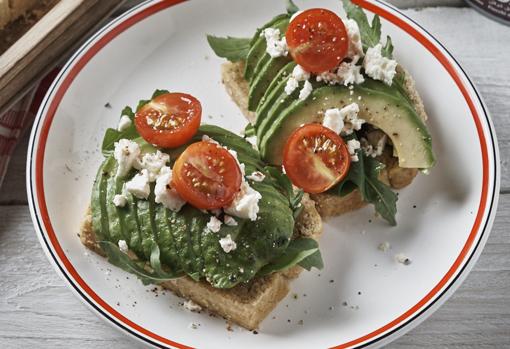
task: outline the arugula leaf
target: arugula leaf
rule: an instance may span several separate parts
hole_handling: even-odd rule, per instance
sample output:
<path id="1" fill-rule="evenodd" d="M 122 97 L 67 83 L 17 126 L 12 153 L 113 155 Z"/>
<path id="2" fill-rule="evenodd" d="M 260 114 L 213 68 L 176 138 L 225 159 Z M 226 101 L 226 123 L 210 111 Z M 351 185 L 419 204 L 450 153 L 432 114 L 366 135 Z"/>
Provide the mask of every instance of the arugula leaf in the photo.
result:
<path id="1" fill-rule="evenodd" d="M 294 218 L 297 218 L 303 209 L 303 205 L 301 203 L 304 194 L 303 190 L 299 189 L 294 189 L 293 185 L 288 176 L 275 167 L 267 166 L 266 170 L 271 176 L 274 180 L 277 187 L 279 187 L 282 192 L 287 198 L 289 200 L 289 204 L 293 212 Z"/>
<path id="2" fill-rule="evenodd" d="M 364 51 L 366 52 L 368 48 L 375 46 L 381 42 L 381 23 L 378 15 L 374 15 L 371 25 L 369 22 L 366 14 L 362 8 L 352 3 L 351 0 L 342 0 L 344 9 L 348 18 L 356 21 L 360 30 L 361 39 Z M 392 58 L 393 47 L 392 42 L 389 36 L 387 36 L 387 40 L 382 49 L 382 55 L 388 58 Z"/>
<path id="3" fill-rule="evenodd" d="M 318 244 L 314 239 L 308 238 L 300 238 L 291 241 L 283 254 L 264 267 L 259 271 L 259 275 L 266 275 L 278 271 L 287 269 L 296 265 L 299 265 L 308 270 L 314 267 L 318 269 L 323 269 L 323 263 Z"/>
<path id="4" fill-rule="evenodd" d="M 234 62 L 242 60 L 245 60 L 247 56 L 250 49 L 250 43 L 252 39 L 248 38 L 237 38 L 228 36 L 227 38 L 222 37 L 218 37 L 211 35 L 207 35 L 207 40 L 210 46 L 213 50 L 217 56 L 228 59 L 229 61 Z"/>
<path id="5" fill-rule="evenodd" d="M 145 262 L 133 260 L 128 257 L 128 255 L 122 252 L 117 245 L 109 241 L 100 241 L 99 244 L 101 248 L 106 254 L 109 262 L 114 265 L 124 270 L 137 276 L 141 280 L 144 285 L 151 284 L 156 284 L 183 276 L 183 272 L 166 272 L 162 270 L 160 262 L 160 252 L 157 244 L 153 243 L 151 251 L 150 264 L 153 271 L 151 272 L 145 269 Z"/>
<path id="6" fill-rule="evenodd" d="M 396 225 L 396 221 L 395 216 L 397 211 L 396 207 L 397 195 L 387 185 L 380 181 L 378 177 L 380 172 L 384 165 L 375 159 L 366 155 L 360 148 L 357 152 L 359 161 L 355 162 L 351 162 L 351 166 L 348 174 L 345 179 L 331 189 L 329 192 L 342 196 L 352 191 L 356 187 L 360 190 L 363 200 L 373 204 L 377 212 L 387 221 L 392 225 Z M 351 135 L 347 139 L 355 139 L 356 135 Z"/>
<path id="7" fill-rule="evenodd" d="M 126 115 L 131 119 L 132 123 L 128 128 L 123 131 L 119 131 L 115 129 L 111 128 L 107 129 L 103 138 L 102 147 L 101 147 L 104 157 L 110 156 L 114 149 L 114 144 L 123 138 L 129 139 L 133 139 L 139 137 L 139 135 L 133 122 L 134 118 L 134 113 L 131 108 L 127 106 L 122 111 L 121 115 Z"/>
<path id="8" fill-rule="evenodd" d="M 299 11 L 299 9 L 292 0 L 286 0 L 286 9 L 288 14 L 292 15 L 297 12 Z"/>

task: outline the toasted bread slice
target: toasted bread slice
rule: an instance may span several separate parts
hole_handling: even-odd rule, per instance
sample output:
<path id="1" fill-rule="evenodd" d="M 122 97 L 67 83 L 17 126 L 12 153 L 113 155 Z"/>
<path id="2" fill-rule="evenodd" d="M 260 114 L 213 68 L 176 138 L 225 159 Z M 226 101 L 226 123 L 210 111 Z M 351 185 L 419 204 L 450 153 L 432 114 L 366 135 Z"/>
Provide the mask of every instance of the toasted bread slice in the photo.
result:
<path id="1" fill-rule="evenodd" d="M 238 106 L 248 121 L 253 122 L 256 116 L 254 112 L 248 110 L 248 99 L 249 87 L 247 82 L 244 78 L 244 62 L 240 61 L 235 63 L 229 62 L 224 63 L 221 68 L 222 81 L 228 93 L 232 99 Z M 361 196 L 359 190 L 355 190 L 347 195 L 342 197 L 335 195 L 324 193 L 312 195 L 312 199 L 316 202 L 318 211 L 322 217 L 334 216 L 339 215 L 356 210 L 366 205 Z M 417 174 L 419 170 L 411 168 L 402 168 L 398 166 L 398 159 L 392 156 L 389 149 L 385 149 L 385 153 L 377 158 L 386 165 L 385 170 L 381 172 L 380 179 L 394 188 L 399 189 L 409 185 Z M 427 119 L 423 103 L 415 87 L 414 81 L 408 72 L 399 66 L 397 69 L 405 73 L 405 88 L 417 112 L 424 121 Z"/>
<path id="2" fill-rule="evenodd" d="M 282 272 L 277 272 L 263 277 L 257 278 L 246 284 L 239 285 L 231 289 L 216 289 L 205 281 L 197 282 L 187 276 L 162 283 L 161 286 L 172 291 L 179 296 L 189 299 L 212 312 L 219 315 L 232 322 L 251 330 L 258 328 L 260 323 L 288 293 L 290 281 L 298 276 L 303 269 L 298 266 Z M 322 221 L 315 207 L 315 203 L 305 194 L 302 201 L 304 209 L 296 221 L 294 235 L 318 239 L 322 232 Z M 92 217 L 89 209 L 82 223 L 80 237 L 83 244 L 88 248 L 103 256 L 105 255 L 99 246 L 92 228 Z"/>

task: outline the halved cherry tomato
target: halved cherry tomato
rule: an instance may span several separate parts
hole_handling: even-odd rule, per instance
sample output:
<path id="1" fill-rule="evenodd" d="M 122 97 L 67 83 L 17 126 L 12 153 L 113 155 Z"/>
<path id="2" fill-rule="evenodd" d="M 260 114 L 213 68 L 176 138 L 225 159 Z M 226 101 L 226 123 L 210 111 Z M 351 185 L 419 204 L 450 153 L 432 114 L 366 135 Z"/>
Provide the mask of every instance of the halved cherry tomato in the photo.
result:
<path id="1" fill-rule="evenodd" d="M 320 193 L 327 190 L 340 181 L 347 175 L 350 165 L 351 158 L 349 152 L 345 143 L 341 137 L 333 131 L 319 124 L 307 124 L 295 130 L 289 138 L 284 149 L 283 164 L 286 173 L 294 185 L 298 186 L 308 193 Z"/>
<path id="2" fill-rule="evenodd" d="M 231 203 L 235 195 L 240 189 L 242 178 L 242 174 L 236 159 L 225 148 L 210 142 L 202 141 L 189 145 L 176 161 L 173 168 L 173 185 L 181 197 L 192 205 L 200 209 L 215 209 L 223 207 Z"/>
<path id="3" fill-rule="evenodd" d="M 139 110 L 135 116 L 135 124 L 136 128 L 142 137 L 149 143 L 165 148 L 173 148 L 184 144 L 190 140 L 197 131 L 200 125 L 202 109 L 199 101 L 194 97 L 188 94 L 180 93 L 165 93 L 153 99 Z"/>
<path id="4" fill-rule="evenodd" d="M 286 32 L 286 39 L 289 50 L 294 60 L 306 70 L 313 73 L 319 73 L 331 70 L 340 64 L 348 52 L 348 36 L 347 31 L 343 22 L 334 12 L 324 9 L 317 8 L 304 11 L 291 21 Z"/>

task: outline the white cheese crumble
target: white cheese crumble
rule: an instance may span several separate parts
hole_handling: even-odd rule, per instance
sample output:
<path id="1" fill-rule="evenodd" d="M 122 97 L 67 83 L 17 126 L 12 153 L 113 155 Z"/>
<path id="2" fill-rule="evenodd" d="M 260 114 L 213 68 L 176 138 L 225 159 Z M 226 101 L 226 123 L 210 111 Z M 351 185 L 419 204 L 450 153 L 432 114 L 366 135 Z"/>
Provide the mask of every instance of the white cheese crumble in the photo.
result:
<path id="1" fill-rule="evenodd" d="M 202 137 L 202 141 L 209 142 L 215 144 L 219 144 L 219 143 L 207 135 L 204 134 Z"/>
<path id="2" fill-rule="evenodd" d="M 124 195 L 120 194 L 116 194 L 113 199 L 113 204 L 117 207 L 125 207 L 125 206 L 127 203 L 127 197 Z"/>
<path id="3" fill-rule="evenodd" d="M 136 174 L 131 180 L 126 183 L 126 190 L 138 198 L 143 199 L 147 199 L 150 193 L 149 178 L 149 174 L 147 169 L 143 169 L 140 173 Z"/>
<path id="4" fill-rule="evenodd" d="M 238 223 L 233 217 L 228 215 L 224 215 L 224 223 L 228 226 L 237 226 L 238 224 Z"/>
<path id="5" fill-rule="evenodd" d="M 224 211 L 229 214 L 236 217 L 248 219 L 255 221 L 259 210 L 258 202 L 262 197 L 260 193 L 255 190 L 244 180 L 241 185 L 240 192 L 237 193 L 232 202 L 228 207 L 224 207 Z"/>
<path id="6" fill-rule="evenodd" d="M 183 200 L 175 189 L 171 187 L 172 174 L 172 170 L 167 165 L 160 170 L 160 173 L 156 180 L 155 189 L 154 187 L 155 201 L 156 203 L 160 203 L 167 208 L 173 211 L 177 212 L 187 203 Z"/>
<path id="7" fill-rule="evenodd" d="M 265 179 L 265 175 L 261 172 L 259 171 L 255 171 L 250 174 L 251 175 L 246 176 L 246 178 L 251 180 L 255 182 L 261 182 Z"/>
<path id="8" fill-rule="evenodd" d="M 412 262 L 412 260 L 405 255 L 406 254 L 400 253 L 395 255 L 395 260 L 399 263 L 406 265 L 410 265 Z"/>
<path id="9" fill-rule="evenodd" d="M 235 159 L 241 171 L 243 179 L 244 179 L 245 173 L 245 165 L 243 164 L 238 160 L 237 153 L 235 150 L 229 149 L 225 147 L 228 151 Z"/>
<path id="10" fill-rule="evenodd" d="M 285 37 L 280 39 L 280 30 L 272 28 L 267 28 L 262 31 L 261 36 L 265 37 L 266 41 L 266 52 L 273 58 L 281 57 L 283 56 L 287 56 L 288 50 L 287 43 Z"/>
<path id="11" fill-rule="evenodd" d="M 358 155 L 356 153 L 357 150 L 360 149 L 360 143 L 359 141 L 355 139 L 352 139 L 347 142 L 348 151 L 351 156 L 351 161 L 355 162 L 359 161 Z"/>
<path id="12" fill-rule="evenodd" d="M 257 136 L 253 135 L 255 136 L 246 137 L 245 140 L 251 144 L 253 149 L 258 150 L 257 141 Z"/>
<path id="13" fill-rule="evenodd" d="M 375 46 L 368 49 L 365 57 L 363 62 L 363 66 L 367 75 L 372 78 L 376 80 L 380 80 L 391 87 L 394 76 L 396 73 L 397 61 L 383 57 L 381 51 L 383 45 L 379 43 Z"/>
<path id="14" fill-rule="evenodd" d="M 299 82 L 308 80 L 310 77 L 310 73 L 305 70 L 302 66 L 298 65 L 296 65 L 293 70 L 291 74 L 291 75 L 287 81 L 285 88 L 285 93 L 288 95 L 292 94 L 298 87 L 299 86 Z M 304 86 L 300 93 L 306 93 L 306 91 L 304 92 L 302 91 L 306 88 Z M 311 86 L 310 84 L 310 88 L 311 90 Z M 306 82 L 305 85 L 306 87 Z"/>
<path id="15" fill-rule="evenodd" d="M 126 175 L 132 168 L 138 164 L 138 160 L 140 153 L 140 148 L 137 143 L 127 139 L 121 139 L 114 144 L 114 157 L 118 164 L 117 172 L 116 176 L 122 177 Z"/>
<path id="16" fill-rule="evenodd" d="M 125 240 L 119 240 L 118 242 L 118 246 L 121 252 L 126 253 L 128 252 L 128 246 Z"/>
<path id="17" fill-rule="evenodd" d="M 236 249 L 237 247 L 236 243 L 232 239 L 230 234 L 229 234 L 225 237 L 220 239 L 219 242 L 223 250 L 227 253 L 228 253 Z"/>
<path id="18" fill-rule="evenodd" d="M 383 135 L 377 142 L 377 144 L 375 147 L 370 144 L 365 138 L 361 138 L 362 149 L 366 155 L 371 157 L 374 158 L 378 156 L 382 155 L 383 152 L 387 141 L 387 135 Z"/>
<path id="19" fill-rule="evenodd" d="M 360 71 L 361 67 L 356 65 L 352 62 L 342 62 L 336 70 L 337 71 L 330 71 L 321 73 L 316 76 L 316 80 L 320 82 L 321 81 L 331 85 L 342 84 L 346 86 L 354 84 L 362 84 L 365 80 L 363 76 Z"/>
<path id="20" fill-rule="evenodd" d="M 127 116 L 126 115 L 122 115 L 119 121 L 119 122 L 117 130 L 121 132 L 127 129 L 132 123 L 131 119 Z"/>
<path id="21" fill-rule="evenodd" d="M 352 62 L 356 63 L 364 54 L 362 46 L 360 30 L 358 25 L 356 21 L 352 19 L 348 19 L 343 21 L 345 25 L 349 39 L 349 43 L 347 57 L 351 58 Z"/>
<path id="22" fill-rule="evenodd" d="M 356 103 L 352 103 L 340 109 L 340 114 L 343 120 L 348 123 L 344 128 L 343 133 L 347 135 L 352 134 L 354 130 L 360 130 L 365 121 L 366 120 L 358 118 L 359 109 L 359 105 Z"/>
<path id="23" fill-rule="evenodd" d="M 323 126 L 328 128 L 334 131 L 335 133 L 340 134 L 344 127 L 344 123 L 343 118 L 340 113 L 340 110 L 337 108 L 333 108 L 331 109 L 327 109 L 325 112 L 323 122 Z"/>
<path id="24" fill-rule="evenodd" d="M 219 219 L 212 215 L 209 221 L 206 226 L 208 230 L 215 233 L 219 231 L 221 227 L 222 223 Z"/>
<path id="25" fill-rule="evenodd" d="M 183 307 L 188 310 L 192 312 L 198 312 L 202 310 L 202 307 L 191 300 L 187 300 L 187 301 L 183 303 Z"/>
<path id="26" fill-rule="evenodd" d="M 311 84 L 308 80 L 306 80 L 303 87 L 300 92 L 299 95 L 299 99 L 302 100 L 306 100 L 312 92 L 313 88 Z"/>
<path id="27" fill-rule="evenodd" d="M 143 156 L 142 160 L 139 165 L 139 169 L 147 169 L 149 174 L 149 181 L 154 182 L 159 174 L 161 169 L 166 166 L 170 159 L 169 154 L 163 153 L 159 150 L 157 150 L 156 153 L 147 153 Z"/>

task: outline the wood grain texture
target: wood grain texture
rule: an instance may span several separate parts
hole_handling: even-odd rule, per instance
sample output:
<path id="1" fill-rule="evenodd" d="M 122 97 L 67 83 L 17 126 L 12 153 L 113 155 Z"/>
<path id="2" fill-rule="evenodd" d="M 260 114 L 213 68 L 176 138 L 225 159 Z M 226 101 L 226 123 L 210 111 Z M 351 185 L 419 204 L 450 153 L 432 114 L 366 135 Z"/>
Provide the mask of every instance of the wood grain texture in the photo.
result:
<path id="1" fill-rule="evenodd" d="M 70 347 L 89 348 L 106 347 L 114 349 L 143 347 L 107 325 L 88 310 L 67 288 L 51 267 L 36 238 L 26 204 L 25 181 L 25 157 L 28 137 L 25 137 L 16 150 L 0 196 L 0 348 L 34 347 L 39 348 L 66 348 Z M 411 332 L 391 344 L 388 348 L 407 349 L 457 348 L 476 349 L 510 348 L 510 228 L 510 194 L 503 194 L 500 198 L 498 213 L 492 233 L 480 259 L 464 283 L 451 299 L 427 320 Z M 490 21 L 468 8 L 428 8 L 419 10 L 406 10 L 407 14 L 414 18 L 441 40 L 461 63 L 478 86 L 489 108 L 498 133 L 502 164 L 502 192 L 510 192 L 510 67 L 504 58 L 510 57 L 510 28 Z"/>

